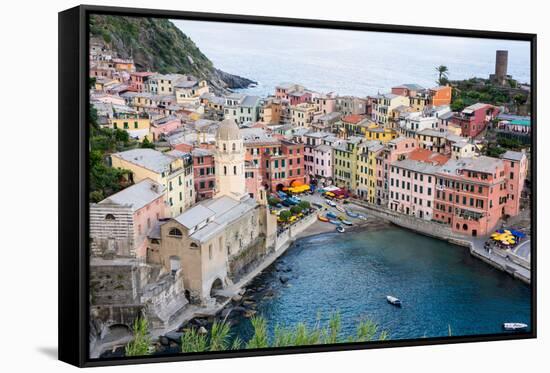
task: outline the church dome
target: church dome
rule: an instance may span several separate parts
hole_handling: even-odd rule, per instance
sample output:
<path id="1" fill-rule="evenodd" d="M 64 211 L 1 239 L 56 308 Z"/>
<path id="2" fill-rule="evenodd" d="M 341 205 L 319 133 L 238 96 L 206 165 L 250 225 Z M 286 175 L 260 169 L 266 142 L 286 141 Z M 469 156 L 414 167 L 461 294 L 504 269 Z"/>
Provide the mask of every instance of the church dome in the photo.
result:
<path id="1" fill-rule="evenodd" d="M 230 119 L 227 119 L 220 122 L 216 135 L 216 140 L 228 141 L 229 140 L 237 140 L 241 139 L 239 128 L 235 121 Z"/>

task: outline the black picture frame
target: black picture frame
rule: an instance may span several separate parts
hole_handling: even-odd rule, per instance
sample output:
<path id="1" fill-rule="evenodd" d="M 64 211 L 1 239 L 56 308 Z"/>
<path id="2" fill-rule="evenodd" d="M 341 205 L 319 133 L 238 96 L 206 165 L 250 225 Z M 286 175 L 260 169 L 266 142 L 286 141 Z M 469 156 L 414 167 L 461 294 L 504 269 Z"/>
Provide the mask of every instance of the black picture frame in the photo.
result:
<path id="1" fill-rule="evenodd" d="M 82 5 L 59 13 L 58 55 L 59 59 L 59 165 L 59 301 L 59 360 L 80 367 L 88 367 L 131 364 L 272 355 L 411 346 L 537 338 L 537 304 L 536 181 L 537 78 L 536 74 L 537 34 L 377 24 L 350 22 L 237 15 Z M 429 35 L 500 39 L 526 41 L 531 44 L 531 88 L 532 138 L 531 142 L 532 196 L 531 216 L 532 228 L 531 332 L 418 339 L 360 343 L 349 343 L 303 347 L 274 348 L 255 350 L 231 351 L 105 359 L 88 359 L 89 304 L 88 299 L 88 234 L 88 136 L 87 115 L 89 107 L 88 96 L 88 61 L 89 27 L 88 20 L 90 14 L 105 14 L 125 16 L 142 16 L 203 21 L 304 27 L 309 28 L 336 29 Z"/>

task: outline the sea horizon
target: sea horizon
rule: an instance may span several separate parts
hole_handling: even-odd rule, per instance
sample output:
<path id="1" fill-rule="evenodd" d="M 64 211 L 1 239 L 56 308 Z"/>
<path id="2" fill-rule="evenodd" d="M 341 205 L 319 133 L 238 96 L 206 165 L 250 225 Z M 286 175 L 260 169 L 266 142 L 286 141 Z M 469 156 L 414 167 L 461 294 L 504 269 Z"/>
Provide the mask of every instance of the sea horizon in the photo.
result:
<path id="1" fill-rule="evenodd" d="M 482 39 L 342 30 L 312 29 L 292 27 L 238 24 L 199 21 L 171 20 L 177 27 L 195 42 L 201 51 L 221 70 L 256 81 L 257 85 L 239 91 L 262 96 L 272 95 L 277 84 L 288 82 L 301 84 L 310 89 L 326 93 L 333 92 L 342 95 L 366 96 L 389 91 L 392 86 L 408 83 L 417 83 L 427 88 L 435 86 L 438 75 L 435 69 L 439 64 L 449 67 L 449 80 L 461 80 L 475 77 L 486 78 L 494 71 L 496 50 L 504 49 L 509 51 L 508 74 L 521 83 L 530 84 L 530 46 L 528 42 L 490 39 Z"/>

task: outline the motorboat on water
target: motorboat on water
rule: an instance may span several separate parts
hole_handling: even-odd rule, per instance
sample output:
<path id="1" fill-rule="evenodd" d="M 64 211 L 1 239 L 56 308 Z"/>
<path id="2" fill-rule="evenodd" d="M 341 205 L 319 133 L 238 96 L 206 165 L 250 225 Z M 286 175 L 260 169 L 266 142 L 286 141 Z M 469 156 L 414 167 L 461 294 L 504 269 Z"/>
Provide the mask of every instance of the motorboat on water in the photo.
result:
<path id="1" fill-rule="evenodd" d="M 402 306 L 402 302 L 397 298 L 393 296 L 388 295 L 387 297 L 386 295 L 387 302 L 395 306 L 400 307 Z"/>
<path id="2" fill-rule="evenodd" d="M 332 201 L 327 199 L 326 202 L 330 207 L 335 207 L 337 206 L 335 202 Z"/>
<path id="3" fill-rule="evenodd" d="M 340 233 L 345 233 L 345 228 L 342 226 L 340 225 L 336 227 L 336 231 Z"/>
<path id="4" fill-rule="evenodd" d="M 329 212 L 326 213 L 326 217 L 330 219 L 335 219 L 337 218 L 336 214 L 333 214 L 335 213 L 329 211 Z"/>
<path id="5" fill-rule="evenodd" d="M 528 328 L 528 325 L 524 323 L 512 322 L 508 322 L 510 323 L 503 323 L 503 328 L 504 330 L 513 331 L 519 331 L 524 330 Z"/>
<path id="6" fill-rule="evenodd" d="M 335 207 L 338 211 L 343 212 L 345 212 L 345 210 L 342 206 L 336 205 Z"/>
<path id="7" fill-rule="evenodd" d="M 367 220 L 367 217 L 363 215 L 359 214 L 358 217 L 358 219 L 365 221 Z"/>
<path id="8" fill-rule="evenodd" d="M 329 221 L 330 223 L 335 225 L 340 226 L 340 221 L 335 219 L 330 219 Z"/>
<path id="9" fill-rule="evenodd" d="M 354 224 L 351 221 L 343 219 L 341 219 L 342 224 L 344 224 L 348 226 L 352 226 Z"/>

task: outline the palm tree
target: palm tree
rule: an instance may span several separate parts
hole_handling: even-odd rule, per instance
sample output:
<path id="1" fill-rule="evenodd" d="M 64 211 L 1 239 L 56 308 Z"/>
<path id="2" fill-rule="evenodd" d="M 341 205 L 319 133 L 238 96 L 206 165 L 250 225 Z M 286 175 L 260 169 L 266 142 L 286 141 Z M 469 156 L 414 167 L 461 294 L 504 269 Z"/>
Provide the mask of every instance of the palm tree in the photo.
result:
<path id="1" fill-rule="evenodd" d="M 444 65 L 441 65 L 437 67 L 434 69 L 438 72 L 439 76 L 437 83 L 440 85 L 444 85 L 445 82 L 448 81 L 448 67 Z"/>

